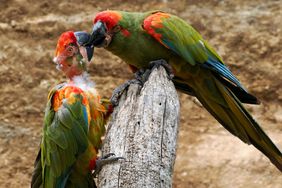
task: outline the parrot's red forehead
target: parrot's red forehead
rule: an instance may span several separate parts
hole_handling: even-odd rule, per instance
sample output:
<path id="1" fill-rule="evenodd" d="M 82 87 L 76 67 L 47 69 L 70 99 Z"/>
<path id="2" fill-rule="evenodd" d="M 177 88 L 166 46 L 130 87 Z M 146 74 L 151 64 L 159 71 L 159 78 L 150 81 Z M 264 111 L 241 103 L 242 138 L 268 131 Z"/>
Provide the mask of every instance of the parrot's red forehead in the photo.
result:
<path id="1" fill-rule="evenodd" d="M 94 19 L 94 21 L 93 19 L 94 25 L 97 21 L 101 21 L 104 22 L 109 30 L 111 29 L 118 24 L 119 21 L 121 20 L 122 16 L 119 12 L 115 11 L 104 11 L 99 13 L 98 13 Z"/>
<path id="2" fill-rule="evenodd" d="M 56 56 L 58 55 L 65 50 L 66 46 L 67 46 L 72 43 L 76 43 L 77 41 L 73 31 L 67 31 L 63 33 L 62 33 L 59 38 L 57 44 L 56 52 Z"/>

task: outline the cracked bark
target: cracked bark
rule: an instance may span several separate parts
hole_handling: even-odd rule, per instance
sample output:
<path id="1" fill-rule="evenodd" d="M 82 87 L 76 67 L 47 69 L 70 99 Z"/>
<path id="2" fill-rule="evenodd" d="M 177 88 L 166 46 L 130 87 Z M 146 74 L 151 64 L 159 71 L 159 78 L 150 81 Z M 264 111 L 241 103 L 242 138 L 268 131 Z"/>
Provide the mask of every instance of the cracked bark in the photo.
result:
<path id="1" fill-rule="evenodd" d="M 168 78 L 166 71 L 162 66 L 153 70 L 143 87 L 133 84 L 124 92 L 120 99 L 119 104 L 115 109 L 111 119 L 109 123 L 107 132 L 102 149 L 102 155 L 109 153 L 114 153 L 118 156 L 122 156 L 126 160 L 106 165 L 105 165 L 98 176 L 98 188 L 114 188 L 118 187 L 127 188 L 133 188 L 172 187 L 172 175 L 176 152 L 176 148 L 179 120 L 179 101 L 177 93 L 173 84 Z"/>

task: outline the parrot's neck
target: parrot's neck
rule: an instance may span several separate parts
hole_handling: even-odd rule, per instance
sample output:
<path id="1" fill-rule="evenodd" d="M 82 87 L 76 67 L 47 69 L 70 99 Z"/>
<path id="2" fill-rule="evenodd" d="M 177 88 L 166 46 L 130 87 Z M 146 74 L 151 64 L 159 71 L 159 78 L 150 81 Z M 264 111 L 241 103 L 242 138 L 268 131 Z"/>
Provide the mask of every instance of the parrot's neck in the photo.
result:
<path id="1" fill-rule="evenodd" d="M 70 79 L 68 84 L 73 85 L 80 88 L 81 89 L 85 91 L 91 91 L 95 90 L 95 83 L 92 81 L 91 81 L 87 72 L 83 72 L 82 74 L 74 76 Z"/>
<path id="2" fill-rule="evenodd" d="M 115 34 L 112 39 L 111 43 L 105 49 L 111 52 L 122 59 L 127 63 L 139 69 L 141 68 L 145 68 L 149 66 L 149 62 L 154 60 L 163 59 L 168 60 L 172 54 L 167 48 L 162 45 L 150 35 L 145 32 L 141 25 L 143 24 L 144 20 L 151 12 L 143 13 L 127 13 L 123 12 L 123 21 L 121 21 L 121 27 L 127 30 L 131 35 L 126 35 L 121 31 Z"/>

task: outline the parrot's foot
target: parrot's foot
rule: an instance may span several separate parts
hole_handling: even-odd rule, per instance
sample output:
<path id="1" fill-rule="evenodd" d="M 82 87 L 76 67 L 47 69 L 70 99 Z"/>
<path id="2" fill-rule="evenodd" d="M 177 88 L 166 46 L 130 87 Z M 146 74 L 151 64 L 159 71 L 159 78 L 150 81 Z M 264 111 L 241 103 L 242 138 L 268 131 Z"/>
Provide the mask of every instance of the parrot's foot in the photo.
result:
<path id="1" fill-rule="evenodd" d="M 115 157 L 115 154 L 113 153 L 109 153 L 105 155 L 96 160 L 96 164 L 95 166 L 94 173 L 92 175 L 95 179 L 97 176 L 97 175 L 101 170 L 104 165 L 108 164 L 113 163 L 120 160 L 125 160 L 125 158 L 123 157 Z"/>
<path id="2" fill-rule="evenodd" d="M 151 61 L 149 65 L 151 70 L 153 70 L 155 68 L 160 68 L 158 67 L 163 66 L 165 69 L 168 75 L 168 77 L 171 81 L 173 79 L 174 75 L 172 67 L 167 63 L 168 62 L 162 59 L 159 60 L 153 61 Z"/>
<path id="3" fill-rule="evenodd" d="M 114 107 L 118 105 L 119 101 L 120 98 L 124 91 L 132 84 L 138 84 L 142 86 L 143 85 L 142 81 L 141 81 L 138 79 L 131 79 L 133 80 L 129 80 L 118 87 L 114 90 L 112 95 L 110 99 L 111 102 Z"/>
<path id="4" fill-rule="evenodd" d="M 139 81 L 140 81 L 140 85 L 143 86 L 146 81 L 147 81 L 149 76 L 151 72 L 151 69 L 140 69 L 136 72 L 135 73 L 135 79 Z"/>
<path id="5" fill-rule="evenodd" d="M 142 86 L 143 86 L 146 81 L 147 81 L 149 76 L 154 68 L 159 68 L 157 67 L 163 66 L 165 69 L 168 75 L 168 77 L 171 81 L 172 80 L 174 76 L 172 67 L 164 60 L 162 58 L 161 60 L 151 61 L 149 65 L 149 69 L 140 69 L 136 72 L 135 73 L 135 79 L 130 80 L 121 85 L 114 90 L 112 96 L 110 100 L 112 104 L 114 107 L 118 105 L 119 101 L 120 98 L 124 91 L 132 84 L 138 84 Z"/>

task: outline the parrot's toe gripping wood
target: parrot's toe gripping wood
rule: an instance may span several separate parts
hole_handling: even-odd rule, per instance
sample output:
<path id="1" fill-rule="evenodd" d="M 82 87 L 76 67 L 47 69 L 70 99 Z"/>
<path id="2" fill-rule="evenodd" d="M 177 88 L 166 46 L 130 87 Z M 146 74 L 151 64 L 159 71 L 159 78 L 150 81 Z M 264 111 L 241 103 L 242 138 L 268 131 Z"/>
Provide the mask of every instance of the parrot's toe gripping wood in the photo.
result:
<path id="1" fill-rule="evenodd" d="M 151 70 L 151 71 L 156 68 L 160 68 L 158 67 L 163 66 L 167 72 L 168 76 L 169 79 L 172 80 L 174 76 L 173 70 L 171 66 L 167 63 L 168 62 L 162 59 L 159 60 L 153 61 L 151 61 L 149 65 Z"/>
<path id="2" fill-rule="evenodd" d="M 137 78 L 138 79 L 135 79 L 129 80 L 118 87 L 114 90 L 112 95 L 110 99 L 111 102 L 114 107 L 118 105 L 119 101 L 120 98 L 124 91 L 132 84 L 138 84 L 142 86 L 143 86 L 143 85 L 142 81 Z"/>
<path id="3" fill-rule="evenodd" d="M 129 80 L 115 89 L 110 100 L 114 107 L 118 105 L 118 102 L 121 96 L 126 89 L 132 84 L 138 84 L 142 86 L 144 85 L 153 69 L 163 66 L 167 72 L 168 73 L 168 77 L 171 81 L 172 80 L 174 76 L 172 67 L 164 60 L 162 58 L 161 60 L 151 61 L 149 65 L 149 69 L 139 69 L 135 74 L 135 79 Z"/>
<path id="4" fill-rule="evenodd" d="M 123 157 L 115 157 L 115 154 L 113 153 L 109 153 L 105 155 L 96 160 L 96 165 L 94 171 L 95 172 L 91 175 L 95 178 L 97 177 L 97 175 L 101 170 L 104 165 L 108 164 L 113 163 L 120 160 L 125 160 L 125 158 Z"/>
<path id="5" fill-rule="evenodd" d="M 135 73 L 135 79 L 139 81 L 140 81 L 141 85 L 142 87 L 146 81 L 147 81 L 149 76 L 151 72 L 151 70 L 149 69 L 140 69 L 136 72 Z"/>

